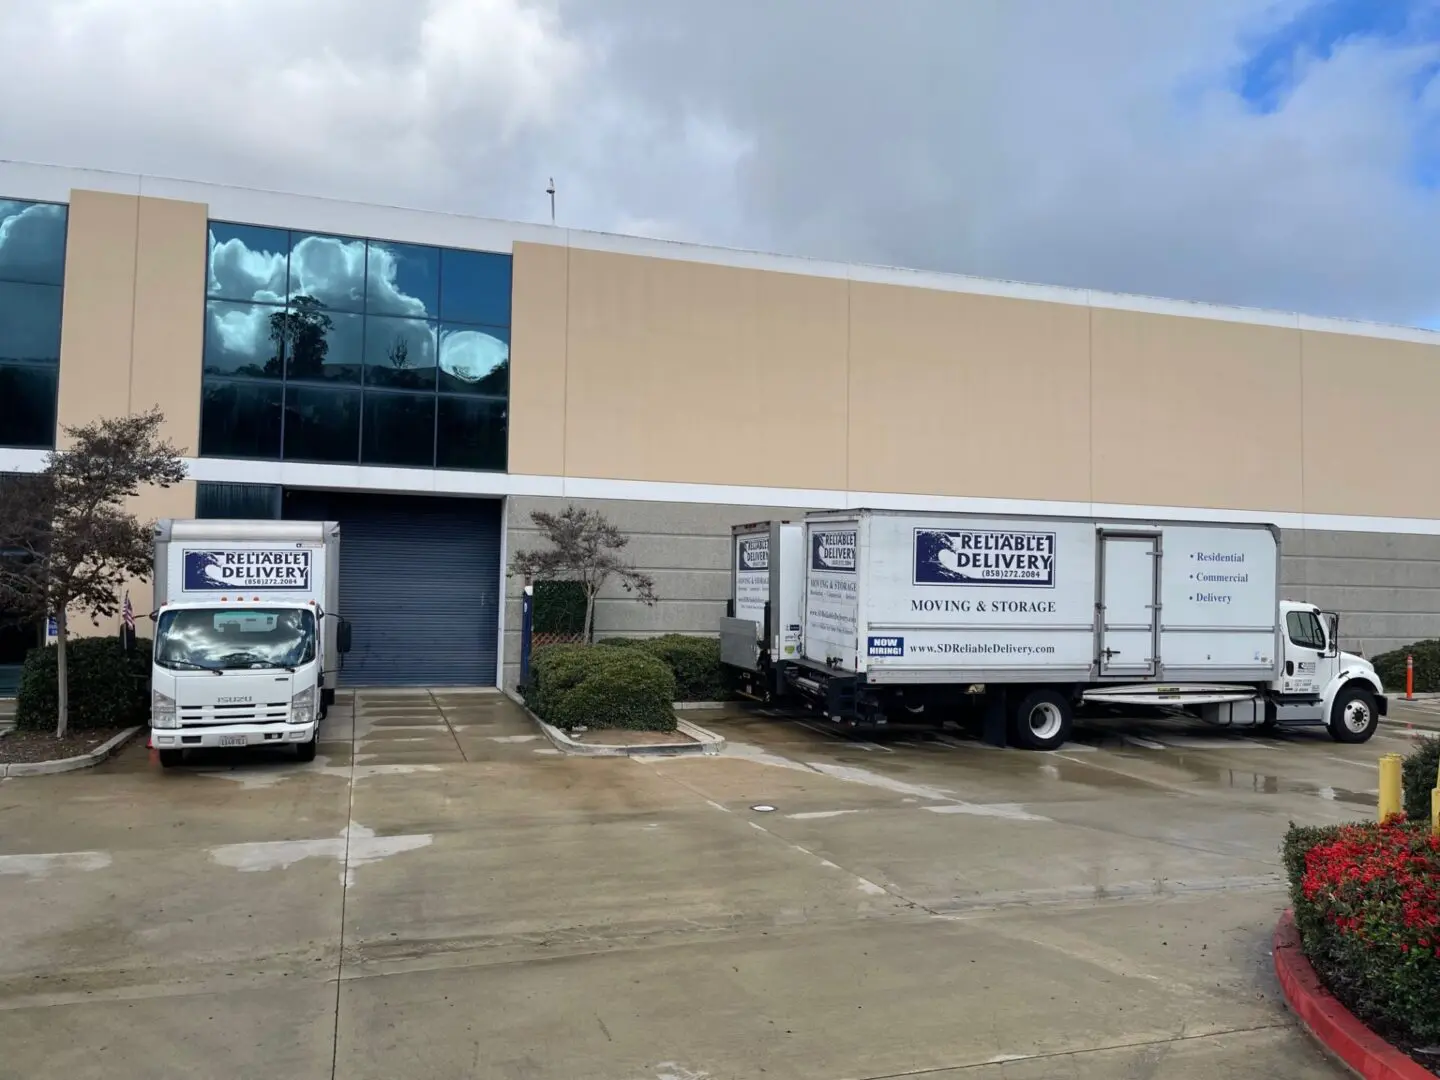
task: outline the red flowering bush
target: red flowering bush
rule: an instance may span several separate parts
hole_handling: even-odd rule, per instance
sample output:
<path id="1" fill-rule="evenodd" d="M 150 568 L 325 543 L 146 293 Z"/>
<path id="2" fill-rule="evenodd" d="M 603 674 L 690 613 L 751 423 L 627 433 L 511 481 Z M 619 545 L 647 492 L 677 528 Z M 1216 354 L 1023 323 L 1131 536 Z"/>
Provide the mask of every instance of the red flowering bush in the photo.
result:
<path id="1" fill-rule="evenodd" d="M 1295 916 L 1306 955 L 1332 993 L 1377 1032 L 1404 1046 L 1421 1047 L 1440 1044 L 1440 837 L 1395 817 L 1383 825 L 1359 824 L 1322 829 L 1291 828 L 1286 840 L 1285 855 Z"/>

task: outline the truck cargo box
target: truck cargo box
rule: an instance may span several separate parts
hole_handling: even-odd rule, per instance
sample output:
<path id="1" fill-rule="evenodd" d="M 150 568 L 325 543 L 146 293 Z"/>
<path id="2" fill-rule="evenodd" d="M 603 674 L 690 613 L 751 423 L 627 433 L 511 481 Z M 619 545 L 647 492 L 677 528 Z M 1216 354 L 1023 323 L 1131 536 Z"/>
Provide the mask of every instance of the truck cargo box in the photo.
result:
<path id="1" fill-rule="evenodd" d="M 1190 681 L 1260 683 L 1276 678 L 1279 644 L 1279 532 L 1269 525 L 858 510 L 806 516 L 803 660 L 826 671 L 861 674 L 867 683 L 1014 683 Z"/>

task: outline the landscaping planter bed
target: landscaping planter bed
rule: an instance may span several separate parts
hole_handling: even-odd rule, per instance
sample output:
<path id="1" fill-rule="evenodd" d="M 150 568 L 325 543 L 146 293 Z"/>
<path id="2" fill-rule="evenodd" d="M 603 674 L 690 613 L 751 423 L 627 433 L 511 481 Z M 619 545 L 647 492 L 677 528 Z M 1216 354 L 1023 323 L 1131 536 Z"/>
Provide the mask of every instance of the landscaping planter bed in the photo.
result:
<path id="1" fill-rule="evenodd" d="M 1322 985 L 1347 1009 L 1380 1036 L 1432 1071 L 1440 1067 L 1440 840 L 1427 829 L 1394 819 L 1384 824 L 1361 824 L 1321 828 L 1292 828 L 1286 840 L 1285 857 L 1297 929 L 1304 952 Z"/>

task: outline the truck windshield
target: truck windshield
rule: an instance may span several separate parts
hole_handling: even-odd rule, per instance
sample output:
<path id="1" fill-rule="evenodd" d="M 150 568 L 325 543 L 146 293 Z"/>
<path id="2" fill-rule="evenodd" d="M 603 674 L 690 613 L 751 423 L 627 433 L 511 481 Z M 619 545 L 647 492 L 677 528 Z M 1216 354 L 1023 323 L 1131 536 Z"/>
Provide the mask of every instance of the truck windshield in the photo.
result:
<path id="1" fill-rule="evenodd" d="M 315 615 L 311 610 L 249 608 L 224 610 L 204 609 L 166 611 L 159 618 L 155 642 L 155 661 L 160 666 L 177 670 L 216 670 L 294 667 L 314 660 L 316 653 Z"/>

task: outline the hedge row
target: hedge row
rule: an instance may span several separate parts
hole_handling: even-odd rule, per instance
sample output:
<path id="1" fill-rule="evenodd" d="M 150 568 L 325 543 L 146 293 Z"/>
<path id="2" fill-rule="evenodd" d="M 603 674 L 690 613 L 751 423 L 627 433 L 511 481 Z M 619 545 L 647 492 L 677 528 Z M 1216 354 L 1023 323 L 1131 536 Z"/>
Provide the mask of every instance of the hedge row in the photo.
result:
<path id="1" fill-rule="evenodd" d="M 597 642 L 600 647 L 638 650 L 657 658 L 669 667 L 675 677 L 677 702 L 725 701 L 731 694 L 730 682 L 720 663 L 720 644 L 717 638 L 668 634 L 650 638 L 610 637 Z"/>
<path id="2" fill-rule="evenodd" d="M 1440 840 L 1429 832 L 1430 792 L 1435 785 L 1440 739 L 1429 740 L 1410 754 L 1404 764 L 1406 820 L 1393 819 L 1389 823 L 1317 827 L 1290 826 L 1282 850 L 1297 925 L 1305 953 L 1326 986 L 1342 1003 L 1381 1035 L 1409 1050 L 1440 1044 Z"/>
<path id="3" fill-rule="evenodd" d="M 1404 792 L 1404 810 L 1409 821 L 1416 822 L 1429 822 L 1431 813 L 1431 792 L 1440 782 L 1436 777 L 1440 769 L 1440 738 L 1428 738 L 1419 742 L 1416 748 L 1405 758 L 1402 769 Z"/>
<path id="4" fill-rule="evenodd" d="M 126 653 L 116 637 L 70 639 L 67 643 L 68 729 L 73 731 L 146 724 L 150 713 L 151 640 L 138 637 L 133 651 Z M 29 651 L 23 664 L 16 705 L 15 724 L 19 730 L 54 730 L 58 717 L 58 647 L 53 645 Z"/>
<path id="5" fill-rule="evenodd" d="M 1440 692 L 1440 640 L 1423 640 L 1399 649 L 1377 655 L 1371 660 L 1388 694 L 1403 694 L 1406 687 L 1406 656 L 1414 656 L 1414 691 L 1419 692 Z"/>
<path id="6" fill-rule="evenodd" d="M 566 730 L 582 726 L 591 728 L 672 731 L 678 726 L 671 706 L 675 698 L 675 679 L 666 664 L 642 651 L 579 645 L 553 645 L 537 651 L 531 661 L 529 682 L 521 690 L 529 707 L 544 720 Z"/>

